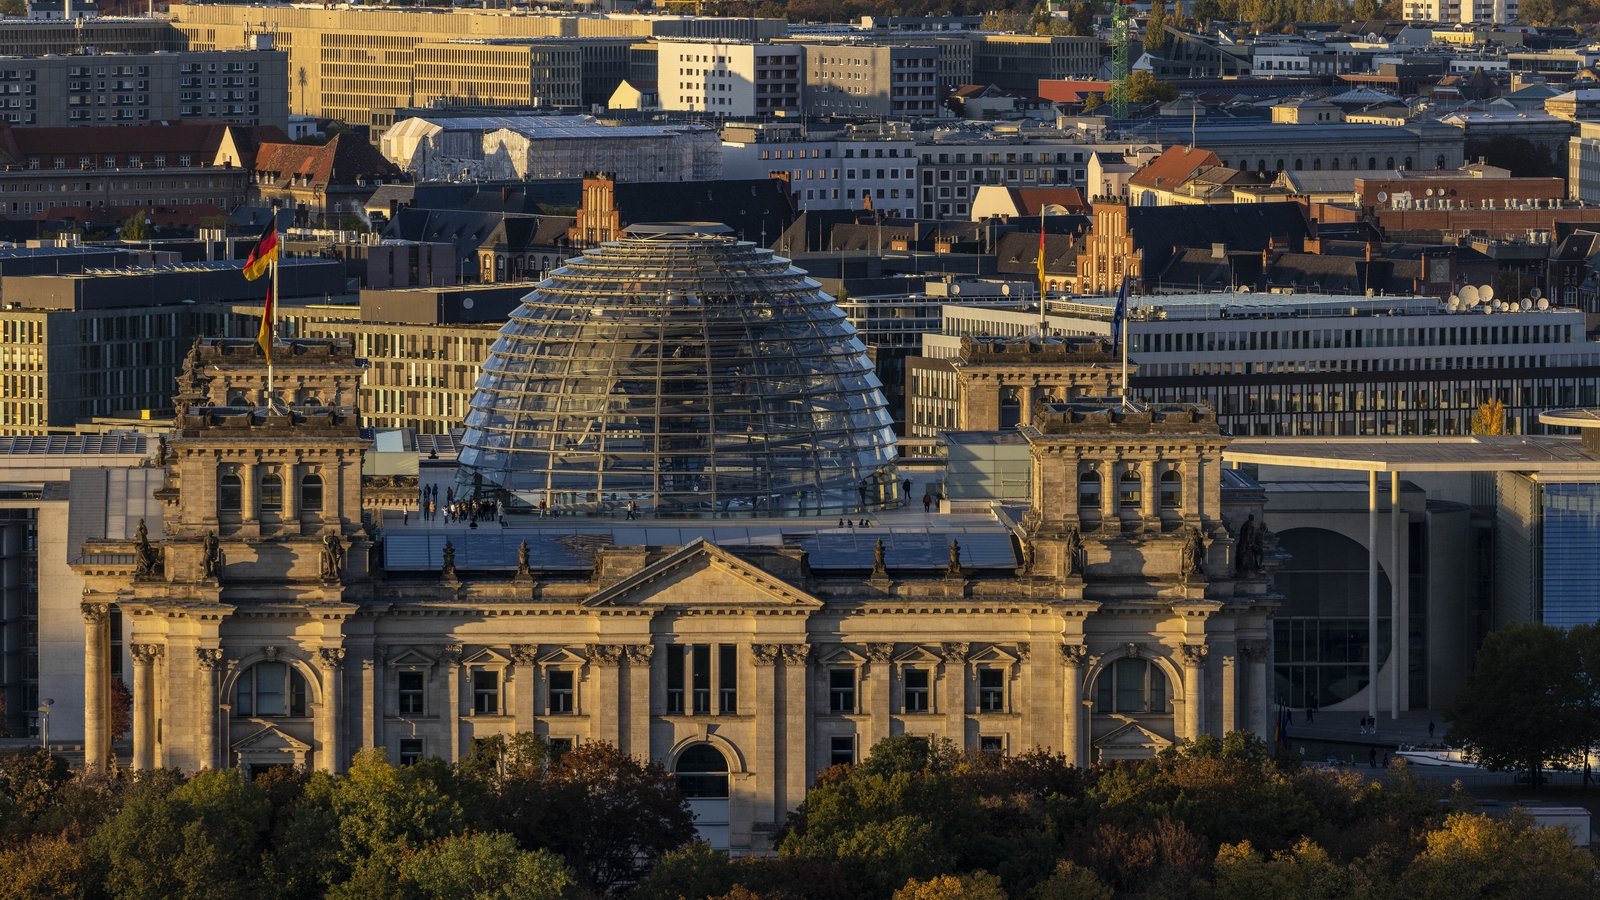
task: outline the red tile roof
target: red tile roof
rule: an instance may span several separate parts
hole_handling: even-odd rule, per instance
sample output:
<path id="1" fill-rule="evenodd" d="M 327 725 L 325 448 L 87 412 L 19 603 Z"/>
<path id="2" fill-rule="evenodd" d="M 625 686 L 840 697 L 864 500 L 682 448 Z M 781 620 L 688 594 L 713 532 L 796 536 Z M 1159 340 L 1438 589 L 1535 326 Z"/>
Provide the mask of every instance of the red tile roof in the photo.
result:
<path id="1" fill-rule="evenodd" d="M 1130 177 L 1129 185 L 1152 188 L 1171 189 L 1188 181 L 1201 168 L 1220 165 L 1220 158 L 1210 151 L 1178 145 L 1173 145 Z"/>
<path id="2" fill-rule="evenodd" d="M 1013 197 L 1020 214 L 1026 216 L 1038 216 L 1043 207 L 1053 205 L 1063 207 L 1068 214 L 1084 214 L 1090 212 L 1091 208 L 1078 188 L 1017 188 L 1012 191 Z"/>
<path id="3" fill-rule="evenodd" d="M 296 175 L 315 186 L 356 185 L 358 181 L 388 180 L 401 178 L 401 171 L 362 138 L 348 134 L 337 135 L 325 145 L 286 143 L 263 143 L 257 152 L 254 169 L 261 184 L 271 184 L 285 188 L 295 186 Z"/>

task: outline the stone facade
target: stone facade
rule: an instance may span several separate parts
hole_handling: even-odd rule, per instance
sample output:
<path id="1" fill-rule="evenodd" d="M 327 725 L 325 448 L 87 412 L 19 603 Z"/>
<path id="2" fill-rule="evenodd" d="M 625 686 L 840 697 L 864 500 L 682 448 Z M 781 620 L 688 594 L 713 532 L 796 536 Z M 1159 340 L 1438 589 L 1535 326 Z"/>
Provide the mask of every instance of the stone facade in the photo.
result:
<path id="1" fill-rule="evenodd" d="M 709 744 L 727 764 L 728 797 L 693 798 L 703 832 L 734 850 L 762 850 L 821 768 L 863 757 L 873 743 L 899 733 L 949 739 L 966 748 L 1005 752 L 1057 748 L 1075 762 L 1146 755 L 1179 739 L 1242 728 L 1265 732 L 1275 553 L 1246 517 L 1260 521 L 1260 491 L 1222 491 L 1221 437 L 1210 409 L 1180 405 L 1133 409 L 1080 399 L 1036 407 L 1026 428 L 1035 470 L 1031 508 L 1013 534 L 1017 567 L 969 567 L 956 544 L 936 565 L 900 567 L 878 555 L 870 571 L 817 573 L 797 546 L 720 546 L 700 538 L 678 547 L 595 546 L 586 571 L 548 570 L 524 553 L 515 569 L 475 568 L 447 545 L 439 570 L 382 570 L 376 530 L 363 523 L 360 466 L 365 446 L 348 405 L 360 367 L 345 344 L 298 342 L 277 363 L 279 383 L 294 382 L 300 401 L 286 410 L 265 405 L 259 357 L 244 340 L 199 345 L 184 376 L 167 468 L 163 541 L 92 541 L 77 568 L 84 578 L 88 766 L 107 764 L 106 606 L 116 603 L 132 623 L 135 767 L 302 766 L 341 772 L 356 749 L 379 746 L 395 757 L 463 758 L 478 738 L 524 730 L 563 742 L 603 740 L 674 769 L 687 751 Z M 240 397 L 262 408 L 227 407 Z"/>

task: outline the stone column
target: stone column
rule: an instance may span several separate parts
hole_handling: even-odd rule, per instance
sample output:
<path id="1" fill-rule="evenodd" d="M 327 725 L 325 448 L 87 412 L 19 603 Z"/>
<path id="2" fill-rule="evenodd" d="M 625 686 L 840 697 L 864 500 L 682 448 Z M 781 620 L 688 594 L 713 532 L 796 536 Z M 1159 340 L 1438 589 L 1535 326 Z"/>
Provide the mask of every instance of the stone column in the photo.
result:
<path id="1" fill-rule="evenodd" d="M 155 661 L 164 651 L 164 647 L 157 644 L 134 644 L 129 646 L 133 662 L 133 746 L 132 765 L 135 771 L 145 771 L 154 768 L 155 727 L 154 704 L 155 679 L 153 670 Z"/>
<path id="2" fill-rule="evenodd" d="M 361 661 L 362 725 L 360 744 L 362 748 L 382 748 L 381 723 L 383 719 L 382 695 L 378 684 L 382 670 L 381 662 L 375 657 L 378 651 L 374 649 Z"/>
<path id="3" fill-rule="evenodd" d="M 318 769 L 330 773 L 336 773 L 343 770 L 343 704 L 342 700 L 344 648 L 319 648 L 317 662 L 322 671 L 323 713 L 319 720 L 317 757 Z"/>
<path id="4" fill-rule="evenodd" d="M 298 482 L 297 467 L 294 463 L 290 462 L 281 466 L 279 472 L 283 485 L 282 504 L 280 514 L 286 529 L 292 534 L 299 534 Z"/>
<path id="5" fill-rule="evenodd" d="M 1180 646 L 1184 673 L 1185 704 L 1183 736 L 1191 741 L 1203 734 L 1204 724 L 1203 708 L 1204 696 L 1202 688 L 1203 666 L 1210 647 L 1205 644 L 1186 644 Z"/>
<path id="6" fill-rule="evenodd" d="M 241 516 L 243 524 L 249 524 L 258 521 L 258 512 L 256 507 L 258 492 L 256 480 L 258 476 L 257 466 L 249 462 L 243 462 L 238 465 L 238 473 L 241 480 Z"/>
<path id="7" fill-rule="evenodd" d="M 957 747 L 964 749 L 969 745 L 966 732 L 970 673 L 968 667 L 970 644 L 966 642 L 948 642 L 941 645 L 941 655 L 945 662 L 944 670 L 945 696 L 946 737 L 956 743 Z"/>
<path id="8" fill-rule="evenodd" d="M 1223 655 L 1221 659 L 1221 713 L 1222 719 L 1217 730 L 1223 735 L 1239 729 L 1237 710 L 1237 691 L 1236 660 L 1233 655 Z"/>
<path id="9" fill-rule="evenodd" d="M 652 759 L 651 724 L 653 711 L 652 668 L 654 645 L 649 643 L 626 646 L 625 653 L 628 666 L 628 686 L 626 712 L 628 730 L 626 751 L 636 758 L 647 761 Z"/>
<path id="10" fill-rule="evenodd" d="M 443 668 L 445 699 L 439 706 L 438 717 L 445 741 L 444 758 L 451 763 L 460 761 L 460 725 L 461 701 L 460 666 L 463 648 L 461 644 L 448 644 L 442 650 L 439 657 L 439 665 Z"/>
<path id="11" fill-rule="evenodd" d="M 217 675 L 218 668 L 223 662 L 223 650 L 213 647 L 200 647 L 196 649 L 197 703 L 195 710 L 197 720 L 194 724 L 199 730 L 199 740 L 197 750 L 199 769 L 215 768 L 217 764 L 218 693 Z"/>
<path id="12" fill-rule="evenodd" d="M 808 700 L 807 691 L 811 645 L 803 643 L 783 645 L 781 651 L 783 663 L 783 738 L 779 746 L 783 793 L 775 811 L 774 822 L 782 822 L 787 811 L 798 806 L 804 799 L 813 759 L 809 731 Z"/>
<path id="13" fill-rule="evenodd" d="M 109 763 L 109 655 L 108 606 L 100 603 L 82 603 L 79 609 L 85 621 L 84 696 L 84 741 L 85 769 L 90 771 L 103 770 Z"/>
<path id="14" fill-rule="evenodd" d="M 1144 460 L 1138 463 L 1141 480 L 1141 500 L 1140 513 L 1147 527 L 1159 530 L 1158 485 L 1155 460 Z"/>
<path id="15" fill-rule="evenodd" d="M 782 820 L 780 805 L 783 782 L 780 756 L 784 739 L 785 724 L 782 710 L 778 702 L 780 673 L 777 665 L 782 653 L 781 645 L 773 643 L 751 644 L 751 653 L 755 666 L 755 706 L 757 718 L 753 732 L 750 766 L 761 789 L 756 799 L 755 822 L 777 822 Z"/>
<path id="16" fill-rule="evenodd" d="M 1118 493 L 1121 464 L 1109 459 L 1099 467 L 1102 478 L 1101 511 L 1102 527 L 1120 531 L 1119 516 Z"/>
<path id="17" fill-rule="evenodd" d="M 1248 666 L 1248 679 L 1247 683 L 1248 705 L 1247 719 L 1251 730 L 1263 741 L 1271 741 L 1269 717 L 1270 702 L 1268 698 L 1267 641 L 1251 641 L 1240 644 L 1240 652 L 1246 659 Z"/>
<path id="18" fill-rule="evenodd" d="M 891 702 L 891 660 L 894 647 L 893 643 L 875 643 L 867 645 L 868 673 L 862 684 L 863 704 L 870 721 L 870 730 L 868 744 L 860 748 L 861 757 L 865 758 L 871 747 L 890 736 L 890 722 L 893 710 Z"/>
<path id="19" fill-rule="evenodd" d="M 606 709 L 597 704 L 589 708 L 591 718 L 596 726 L 598 739 L 620 747 L 621 716 L 623 712 L 618 703 L 620 683 L 620 668 L 624 651 L 623 644 L 594 644 L 587 647 L 591 667 L 595 667 L 598 686 L 598 697 L 612 701 Z"/>
<path id="20" fill-rule="evenodd" d="M 537 649 L 535 645 L 520 644 L 511 646 L 510 652 L 515 678 L 516 689 L 510 700 L 515 732 L 534 732 L 534 718 L 539 689 L 539 675 L 537 667 Z"/>
<path id="21" fill-rule="evenodd" d="M 1063 697 L 1063 750 L 1070 765 L 1081 768 L 1088 764 L 1083 745 L 1083 709 L 1082 696 L 1084 667 L 1088 660 L 1087 648 L 1081 644 L 1066 643 L 1062 645 L 1063 675 L 1064 686 Z"/>

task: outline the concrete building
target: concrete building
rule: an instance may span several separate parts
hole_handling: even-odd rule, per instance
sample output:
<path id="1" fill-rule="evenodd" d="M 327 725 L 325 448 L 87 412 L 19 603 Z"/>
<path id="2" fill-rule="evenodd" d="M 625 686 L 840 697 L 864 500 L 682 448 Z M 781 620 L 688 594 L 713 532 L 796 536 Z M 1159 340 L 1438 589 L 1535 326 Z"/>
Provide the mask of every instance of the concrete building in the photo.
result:
<path id="1" fill-rule="evenodd" d="M 941 112 L 941 95 L 937 81 L 938 50 L 925 46 L 883 46 L 853 43 L 805 44 L 805 83 L 804 109 L 807 115 L 831 115 L 904 119 L 936 116 Z"/>
<path id="2" fill-rule="evenodd" d="M 394 123 L 394 111 L 428 100 L 417 90 L 417 47 L 459 39 L 604 38 L 693 37 L 752 40 L 781 36 L 787 27 L 780 19 L 579 14 L 509 15 L 497 9 L 428 9 L 286 6 L 253 10 L 243 6 L 179 4 L 172 9 L 172 24 L 193 49 L 228 49 L 244 46 L 249 35 L 261 32 L 274 34 L 278 46 L 289 53 L 289 68 L 295 82 L 291 94 L 292 112 L 336 119 L 381 130 Z M 578 44 L 584 72 L 582 94 L 585 103 L 602 103 L 626 76 L 627 41 L 601 41 Z M 485 72 L 498 80 L 500 69 L 489 67 Z"/>
<path id="3" fill-rule="evenodd" d="M 970 219 L 977 188 L 986 185 L 1003 185 L 1011 187 L 1086 187 L 1089 162 L 1095 151 L 1111 148 L 1086 142 L 1077 134 L 1049 129 L 1030 129 L 1017 126 L 996 126 L 984 131 L 937 130 L 918 142 L 920 218 L 931 219 Z"/>
<path id="4" fill-rule="evenodd" d="M 217 121 L 240 125 L 268 125 L 283 129 L 288 123 L 288 87 L 287 56 L 266 42 L 265 49 L 198 52 L 105 53 L 99 52 L 31 57 L 0 56 L 0 120 L 12 125 L 51 127 L 193 121 Z"/>
<path id="5" fill-rule="evenodd" d="M 506 39 L 484 40 L 459 40 L 421 43 L 415 47 L 415 78 L 418 100 L 446 105 L 477 104 L 563 109 L 582 108 L 582 68 L 578 43 L 572 42 Z"/>
<path id="6" fill-rule="evenodd" d="M 383 514 L 384 545 L 375 546 L 360 471 L 366 447 L 355 408 L 320 404 L 349 392 L 361 369 L 347 345 L 295 345 L 278 368 L 279 381 L 321 399 L 298 400 L 286 417 L 226 405 L 236 392 L 261 397 L 262 370 L 244 341 L 203 343 L 185 371 L 180 430 L 171 438 L 160 527 L 148 537 L 88 539 L 75 568 L 84 579 L 85 757 L 91 770 L 106 765 L 111 608 L 132 621 L 133 767 L 294 766 L 341 772 L 358 747 L 382 748 L 398 758 L 462 758 L 474 739 L 524 730 L 563 744 L 601 740 L 706 780 L 695 801 L 702 837 L 725 849 L 762 850 L 821 768 L 862 758 L 875 742 L 900 733 L 951 739 L 959 746 L 1005 753 L 1057 746 L 1073 761 L 1145 757 L 1183 737 L 1269 727 L 1271 572 L 1280 561 L 1270 542 L 1244 523 L 1260 520 L 1260 490 L 1218 466 L 1225 441 L 1203 408 L 1161 405 L 1138 414 L 1085 402 L 1040 409 L 1027 434 L 1032 475 L 1020 526 L 1009 528 L 990 514 L 931 514 L 905 507 L 901 491 L 869 498 L 878 515 L 905 517 L 893 530 L 841 531 L 825 521 L 756 517 L 732 531 L 708 519 L 630 522 L 532 520 L 478 533 Z M 477 471 L 463 450 L 462 485 Z"/>
<path id="7" fill-rule="evenodd" d="M 747 117 L 800 113 L 805 85 L 805 47 L 784 43 L 744 43 L 721 41 L 686 41 L 664 40 L 657 44 L 658 67 L 657 82 L 662 110 L 701 112 L 714 116 Z"/>
<path id="8" fill-rule="evenodd" d="M 65 429 L 94 417 L 139 416 L 167 407 L 184 350 L 200 335 L 238 334 L 229 302 L 260 298 L 263 286 L 243 280 L 239 261 L 228 263 L 197 263 L 166 268 L 56 275 L 6 276 L 0 279 L 5 311 L 0 323 L 0 427 L 4 434 L 38 434 Z M 280 294 L 286 300 L 337 295 L 344 290 L 343 266 L 335 260 L 287 259 L 280 273 Z"/>
<path id="9" fill-rule="evenodd" d="M 900 129 L 853 126 L 829 134 L 794 123 L 770 122 L 728 125 L 722 131 L 722 160 L 724 177 L 731 179 L 756 179 L 778 175 L 785 178 L 799 210 L 871 208 L 886 215 L 910 218 L 916 216 L 917 166 L 912 135 Z"/>
<path id="10" fill-rule="evenodd" d="M 1257 294 L 1158 295 L 1131 299 L 1127 333 L 1131 388 L 1140 396 L 1160 402 L 1209 402 L 1232 435 L 1466 435 L 1478 406 L 1494 398 L 1505 404 L 1508 434 L 1542 434 L 1539 413 L 1554 407 L 1590 405 L 1600 389 L 1595 373 L 1600 351 L 1584 337 L 1583 313 L 1566 308 L 1495 310 L 1491 316 L 1430 297 L 1379 297 Z M 966 336 L 1026 336 L 1042 328 L 1049 335 L 1110 338 L 1114 296 L 1053 301 L 1043 324 L 1037 312 L 946 306 L 943 334 L 925 338 L 923 356 L 955 359 Z M 940 395 L 938 402 L 958 409 L 954 395 Z"/>
<path id="11" fill-rule="evenodd" d="M 1039 80 L 1051 80 L 1093 78 L 1099 74 L 1102 58 L 1100 40 L 1090 37 L 1044 36 L 1008 34 L 985 34 L 974 41 L 973 82 L 1031 94 L 1037 92 Z"/>

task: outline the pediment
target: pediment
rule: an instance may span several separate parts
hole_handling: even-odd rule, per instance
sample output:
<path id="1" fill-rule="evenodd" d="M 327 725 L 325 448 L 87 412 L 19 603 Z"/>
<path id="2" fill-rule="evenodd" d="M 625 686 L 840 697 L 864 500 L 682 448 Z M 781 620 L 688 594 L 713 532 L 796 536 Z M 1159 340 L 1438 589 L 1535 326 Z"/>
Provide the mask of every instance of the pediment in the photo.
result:
<path id="1" fill-rule="evenodd" d="M 1142 726 L 1135 722 L 1129 722 L 1105 734 L 1094 742 L 1095 747 L 1105 752 L 1119 753 L 1138 752 L 1154 753 L 1173 745 L 1171 741 Z"/>
<path id="2" fill-rule="evenodd" d="M 559 647 L 538 658 L 538 664 L 542 666 L 580 666 L 588 662 L 585 656 L 569 648 Z"/>
<path id="3" fill-rule="evenodd" d="M 728 606 L 822 608 L 822 602 L 810 594 L 771 575 L 701 538 L 590 596 L 584 603 L 588 606 Z"/>
<path id="4" fill-rule="evenodd" d="M 984 664 L 991 665 L 1012 665 L 1019 662 L 1019 657 L 1002 649 L 995 644 L 972 654 L 967 658 L 970 663 L 980 665 Z"/>
<path id="5" fill-rule="evenodd" d="M 491 648 L 485 647 L 463 658 L 462 664 L 470 666 L 508 666 L 513 662 L 509 657 Z"/>
<path id="6" fill-rule="evenodd" d="M 234 743 L 232 749 L 237 752 L 267 753 L 271 752 L 288 753 L 303 753 L 312 750 L 311 746 L 279 730 L 276 726 L 270 725 Z"/>
<path id="7" fill-rule="evenodd" d="M 933 665 L 943 662 L 943 657 L 925 647 L 919 646 L 914 646 L 892 658 L 895 663 L 908 664 L 914 664 L 919 663 Z"/>
<path id="8" fill-rule="evenodd" d="M 846 646 L 841 645 L 824 655 L 817 657 L 820 665 L 849 666 L 861 666 L 866 664 L 867 660 L 866 656 Z"/>
<path id="9" fill-rule="evenodd" d="M 386 665 L 390 667 L 404 669 L 421 669 L 430 668 L 436 663 L 436 659 L 416 649 L 408 648 L 398 654 L 388 658 Z"/>

